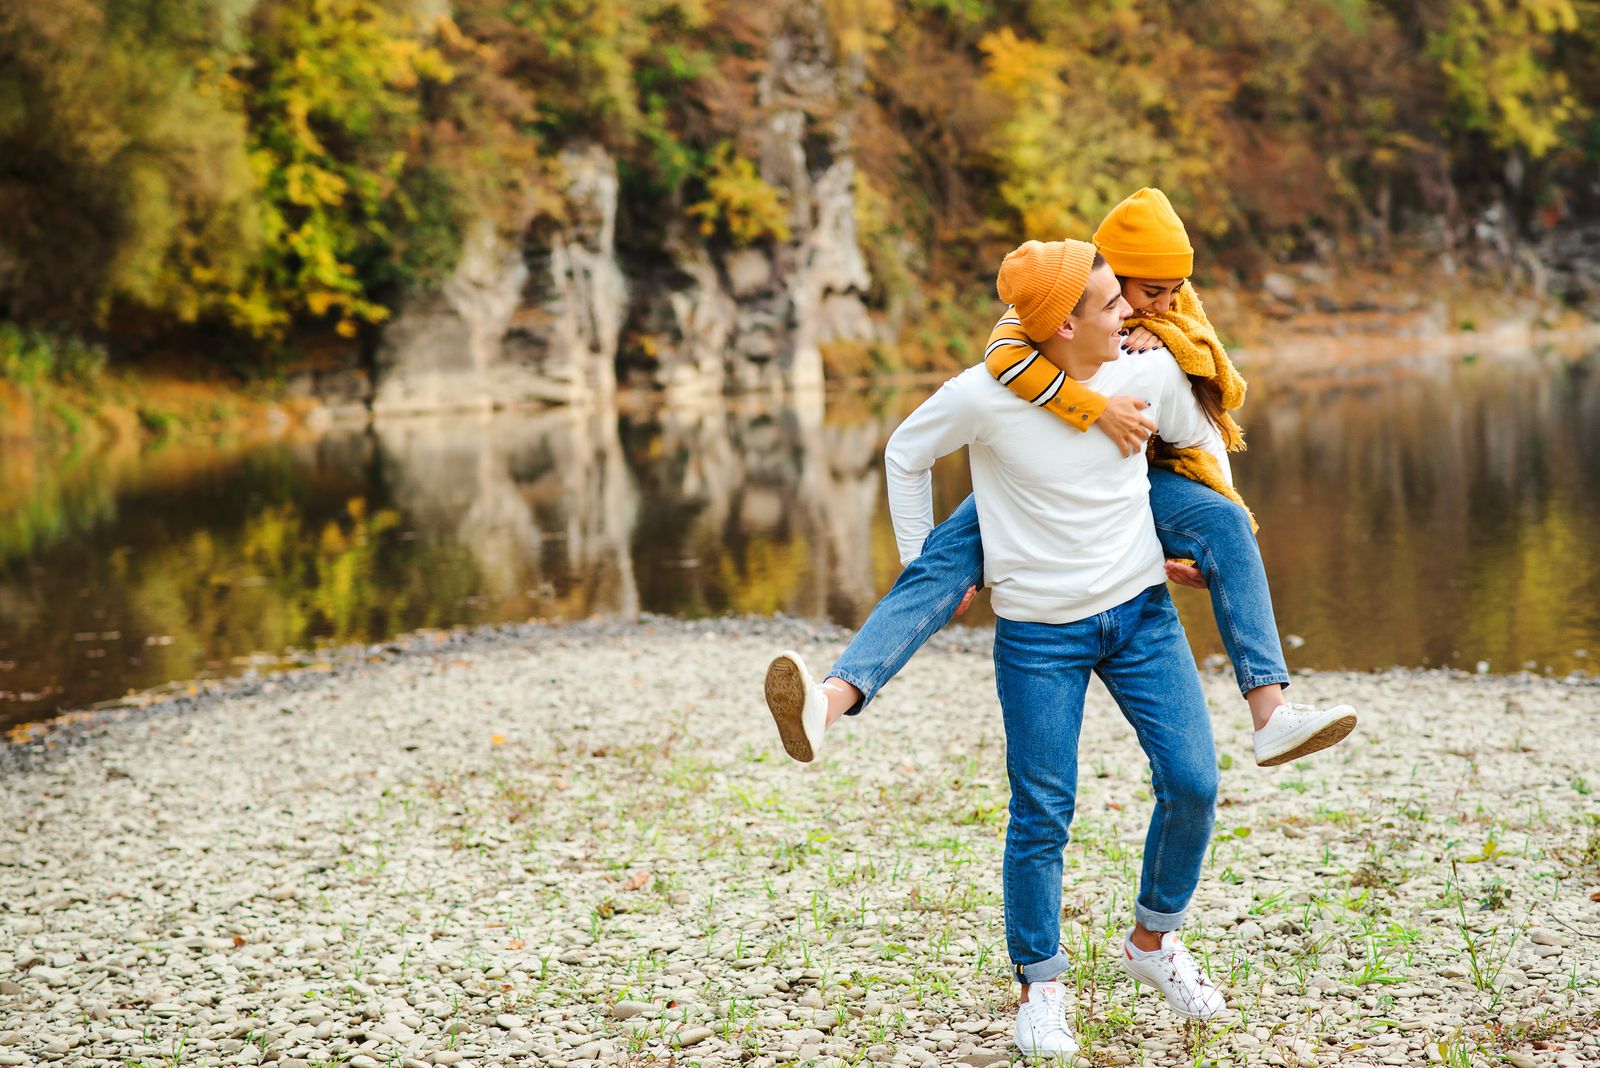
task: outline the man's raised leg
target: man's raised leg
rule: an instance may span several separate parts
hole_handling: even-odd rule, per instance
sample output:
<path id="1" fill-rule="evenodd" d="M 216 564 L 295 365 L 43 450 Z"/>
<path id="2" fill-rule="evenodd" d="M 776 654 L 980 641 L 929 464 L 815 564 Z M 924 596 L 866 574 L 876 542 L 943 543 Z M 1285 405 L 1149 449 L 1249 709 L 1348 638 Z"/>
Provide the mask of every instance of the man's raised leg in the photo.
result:
<path id="1" fill-rule="evenodd" d="M 786 751 L 797 760 L 808 762 L 816 757 L 825 731 L 844 715 L 859 713 L 925 642 L 963 608 L 973 588 L 983 582 L 982 546 L 975 500 L 970 494 L 928 537 L 919 556 L 906 566 L 890 591 L 878 603 L 823 682 L 818 685 L 798 652 L 786 651 L 769 664 L 765 686 L 767 701 Z"/>

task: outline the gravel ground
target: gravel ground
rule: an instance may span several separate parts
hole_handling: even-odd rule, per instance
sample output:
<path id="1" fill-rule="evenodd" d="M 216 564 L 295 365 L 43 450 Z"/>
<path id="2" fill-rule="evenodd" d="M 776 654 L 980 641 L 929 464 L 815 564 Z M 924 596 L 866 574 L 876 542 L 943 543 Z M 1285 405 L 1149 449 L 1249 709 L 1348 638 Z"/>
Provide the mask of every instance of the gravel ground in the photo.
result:
<path id="1" fill-rule="evenodd" d="M 793 644 L 823 667 L 846 637 L 835 629 L 782 619 L 580 624 L 428 635 L 344 654 L 319 667 L 76 718 L 6 752 L 0 835 L 0 1065 L 559 1065 L 999 1064 L 1015 1059 L 998 885 L 1006 803 L 1002 734 L 984 631 L 954 631 L 934 641 L 863 717 L 834 732 L 820 762 L 802 768 L 783 757 L 760 696 L 767 658 Z M 1185 935 L 1235 1007 L 1221 1023 L 1188 1028 L 1118 971 L 1113 952 L 1130 916 L 1149 795 L 1146 769 L 1130 731 L 1097 685 L 1086 718 L 1078 814 L 1068 855 L 1065 929 L 1086 1062 L 1097 1064 L 1600 1065 L 1600 777 L 1600 689 L 1585 681 L 1396 671 L 1300 676 L 1297 698 L 1353 701 L 1364 717 L 1351 741 L 1294 766 L 1260 770 L 1249 760 L 1248 715 L 1226 676 L 1207 677 L 1223 771 L 1217 835 Z"/>

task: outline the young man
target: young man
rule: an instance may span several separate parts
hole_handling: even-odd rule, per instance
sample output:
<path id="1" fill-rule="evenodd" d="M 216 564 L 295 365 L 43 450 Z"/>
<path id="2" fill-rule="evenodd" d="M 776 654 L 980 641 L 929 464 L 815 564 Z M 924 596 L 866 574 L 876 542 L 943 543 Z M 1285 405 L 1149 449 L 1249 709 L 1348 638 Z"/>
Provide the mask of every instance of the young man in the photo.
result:
<path id="1" fill-rule="evenodd" d="M 1165 585 L 1164 559 L 1151 516 L 1146 455 L 1125 456 L 1108 435 L 1085 435 L 1007 388 L 1006 379 L 1040 358 L 1101 394 L 1143 396 L 1163 438 L 1178 446 L 1207 445 L 1217 438 L 1170 353 L 1120 354 L 1120 329 L 1130 310 L 1109 267 L 1086 241 L 1029 242 L 1007 256 L 997 278 L 1000 298 L 1012 305 L 1038 351 L 1019 355 L 1017 367 L 997 377 L 981 364 L 950 380 L 895 431 L 886 450 L 890 510 L 903 563 L 916 559 L 933 525 L 930 470 L 936 458 L 968 446 L 986 570 L 997 620 L 994 653 L 1012 796 L 1004 856 L 1004 906 L 1009 955 L 1023 994 L 1014 1036 L 1024 1054 L 1059 1055 L 1076 1051 L 1059 976 L 1068 961 L 1059 944 L 1062 861 L 1074 808 L 1079 733 L 1089 673 L 1098 674 L 1133 727 L 1152 766 L 1155 807 L 1147 834 L 1134 926 L 1123 947 L 1122 963 L 1135 978 L 1161 989 L 1173 1010 L 1188 1018 L 1209 1019 L 1224 1011 L 1224 1002 L 1175 934 L 1197 883 L 1213 824 L 1217 777 L 1215 747 L 1197 670 Z"/>

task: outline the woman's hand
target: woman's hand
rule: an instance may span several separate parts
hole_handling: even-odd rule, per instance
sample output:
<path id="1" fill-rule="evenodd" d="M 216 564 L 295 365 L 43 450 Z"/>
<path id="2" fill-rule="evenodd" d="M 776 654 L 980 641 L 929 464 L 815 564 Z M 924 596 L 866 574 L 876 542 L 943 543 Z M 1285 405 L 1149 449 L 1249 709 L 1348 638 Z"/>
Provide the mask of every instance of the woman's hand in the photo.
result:
<path id="1" fill-rule="evenodd" d="M 1180 585 L 1201 590 L 1207 589 L 1208 585 L 1201 571 L 1191 562 L 1170 559 L 1165 561 L 1165 571 L 1169 580 Z"/>
<path id="2" fill-rule="evenodd" d="M 970 586 L 954 613 L 956 617 L 963 615 L 969 607 L 977 591 L 977 586 Z"/>
<path id="3" fill-rule="evenodd" d="M 1142 326 L 1130 328 L 1122 344 L 1125 349 L 1132 352 L 1144 352 L 1161 346 L 1165 343 L 1156 335 L 1148 329 Z"/>
<path id="4" fill-rule="evenodd" d="M 1125 457 L 1131 456 L 1144 450 L 1149 437 L 1157 431 L 1157 425 L 1141 412 L 1150 406 L 1147 401 L 1128 396 L 1114 396 L 1108 400 L 1106 407 L 1094 424 L 1116 443 Z"/>

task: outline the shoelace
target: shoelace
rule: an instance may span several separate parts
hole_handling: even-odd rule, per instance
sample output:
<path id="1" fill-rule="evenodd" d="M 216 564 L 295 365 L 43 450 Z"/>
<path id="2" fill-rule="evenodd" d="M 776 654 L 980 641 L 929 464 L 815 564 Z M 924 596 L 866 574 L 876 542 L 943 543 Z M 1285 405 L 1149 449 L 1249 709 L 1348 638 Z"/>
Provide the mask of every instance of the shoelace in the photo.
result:
<path id="1" fill-rule="evenodd" d="M 1282 711 L 1287 712 L 1296 717 L 1302 717 L 1316 714 L 1320 711 L 1317 706 L 1312 704 L 1294 703 L 1283 705 Z"/>
<path id="2" fill-rule="evenodd" d="M 1063 999 L 1042 994 L 1037 1000 L 1032 999 L 1025 1004 L 1030 1008 L 1033 1030 L 1036 1035 L 1061 1036 L 1071 1034 L 1065 1022 L 1065 1005 Z"/>
<path id="3" fill-rule="evenodd" d="M 1195 991 L 1212 986 L 1209 979 L 1200 969 L 1185 945 L 1178 941 L 1168 957 L 1171 971 L 1171 978 L 1179 985 L 1186 1003 L 1192 1009 L 1197 1008 L 1203 995 Z"/>

